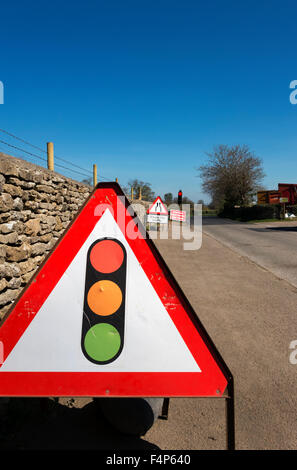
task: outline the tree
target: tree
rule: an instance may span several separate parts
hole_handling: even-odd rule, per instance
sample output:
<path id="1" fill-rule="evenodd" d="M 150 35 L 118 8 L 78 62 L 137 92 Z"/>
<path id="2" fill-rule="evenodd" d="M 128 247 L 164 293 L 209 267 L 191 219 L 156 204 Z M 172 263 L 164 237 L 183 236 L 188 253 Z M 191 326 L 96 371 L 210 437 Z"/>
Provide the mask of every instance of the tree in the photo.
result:
<path id="1" fill-rule="evenodd" d="M 150 183 L 144 182 L 137 179 L 133 179 L 135 180 L 130 180 L 128 183 L 128 188 L 125 188 L 125 193 L 130 195 L 131 194 L 131 190 L 133 187 L 134 197 L 136 200 L 139 196 L 140 190 L 141 189 L 142 200 L 143 199 L 149 201 L 155 200 L 154 199 L 156 194 L 152 191 Z"/>
<path id="2" fill-rule="evenodd" d="M 88 178 L 83 179 L 81 182 L 87 185 L 88 185 L 92 186 L 93 182 L 92 177 L 88 177 Z"/>
<path id="3" fill-rule="evenodd" d="M 207 153 L 208 159 L 208 163 L 197 168 L 203 183 L 202 184 L 203 191 L 209 194 L 212 198 L 212 204 L 218 207 L 224 204 L 230 206 L 240 205 L 240 206 L 249 204 L 257 191 L 261 180 L 265 177 L 262 167 L 262 162 L 260 158 L 254 155 L 247 145 L 238 145 L 232 146 L 224 145 L 215 146 L 212 153 Z"/>
<path id="4" fill-rule="evenodd" d="M 182 204 L 189 204 L 194 205 L 194 202 L 187 197 L 183 195 L 182 198 Z M 178 199 L 176 196 L 173 201 L 173 203 L 178 204 Z"/>
<path id="5" fill-rule="evenodd" d="M 164 195 L 164 202 L 167 204 L 165 205 L 169 205 L 173 203 L 173 194 L 171 193 L 167 193 L 165 194 Z"/>

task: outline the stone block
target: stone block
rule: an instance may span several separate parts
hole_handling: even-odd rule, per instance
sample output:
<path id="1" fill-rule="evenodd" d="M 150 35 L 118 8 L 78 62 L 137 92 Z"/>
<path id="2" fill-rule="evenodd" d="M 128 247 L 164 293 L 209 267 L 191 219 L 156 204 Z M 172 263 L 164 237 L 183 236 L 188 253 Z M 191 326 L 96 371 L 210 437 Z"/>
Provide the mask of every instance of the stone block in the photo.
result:
<path id="1" fill-rule="evenodd" d="M 11 195 L 4 193 L 0 195 L 0 212 L 6 212 L 11 210 L 14 206 L 14 202 L 11 196 Z"/>
<path id="2" fill-rule="evenodd" d="M 6 257 L 7 261 L 11 261 L 16 262 L 21 261 L 27 259 L 31 256 L 32 248 L 26 243 L 25 243 L 19 247 L 12 247 L 8 246 L 6 250 Z"/>
<path id="3" fill-rule="evenodd" d="M 48 185 L 42 184 L 44 185 L 40 184 L 39 184 L 37 185 L 36 186 L 37 191 L 51 194 L 54 193 L 55 193 L 55 189 Z"/>
<path id="4" fill-rule="evenodd" d="M 23 202 L 21 198 L 17 197 L 17 198 L 13 200 L 13 209 L 16 210 L 22 211 L 24 206 Z"/>
<path id="5" fill-rule="evenodd" d="M 13 161 L 9 161 L 8 159 L 4 158 L 0 158 L 0 173 L 1 173 L 7 176 L 18 176 L 19 172 L 17 165 L 16 167 Z"/>
<path id="6" fill-rule="evenodd" d="M 11 244 L 15 244 L 18 240 L 18 233 L 16 232 L 10 232 L 12 233 L 4 234 L 0 234 L 0 243 L 6 245 Z"/>
<path id="7" fill-rule="evenodd" d="M 0 224 L 0 233 L 3 234 L 7 234 L 12 232 L 15 231 L 15 230 L 17 223 L 16 221 L 10 221 L 12 222 L 7 222 L 3 224 Z"/>
<path id="8" fill-rule="evenodd" d="M 6 288 L 8 283 L 6 279 L 4 278 L 3 277 L 0 281 L 0 292 L 1 292 Z"/>
<path id="9" fill-rule="evenodd" d="M 18 294 L 18 290 L 12 289 L 7 289 L 7 290 L 1 293 L 0 294 L 0 307 L 16 299 L 16 298 Z"/>
<path id="10" fill-rule="evenodd" d="M 10 194 L 11 196 L 15 196 L 22 197 L 23 191 L 19 186 L 17 186 L 10 184 L 4 184 L 3 187 L 3 191 L 6 193 Z"/>
<path id="11" fill-rule="evenodd" d="M 16 263 L 11 263 L 3 262 L 5 263 L 0 263 L 0 278 L 4 278 L 2 277 L 8 278 L 17 277 L 21 275 L 21 271 L 19 267 Z"/>
<path id="12" fill-rule="evenodd" d="M 40 233 L 41 228 L 39 219 L 35 218 L 36 219 L 30 219 L 26 222 L 24 223 L 25 229 L 24 228 L 24 233 L 28 235 L 32 235 L 35 236 Z"/>

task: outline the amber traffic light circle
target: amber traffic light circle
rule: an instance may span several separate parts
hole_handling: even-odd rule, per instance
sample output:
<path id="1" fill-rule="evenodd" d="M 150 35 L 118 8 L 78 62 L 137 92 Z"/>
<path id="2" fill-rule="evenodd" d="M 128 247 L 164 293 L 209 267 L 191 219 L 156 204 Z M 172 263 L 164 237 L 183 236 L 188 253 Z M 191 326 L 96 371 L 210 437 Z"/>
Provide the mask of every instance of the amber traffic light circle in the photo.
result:
<path id="1" fill-rule="evenodd" d="M 121 305 L 122 301 L 122 292 L 118 285 L 114 282 L 109 280 L 100 280 L 94 284 L 90 289 L 87 296 L 87 300 L 88 304 L 92 311 L 98 315 L 106 316 L 110 315 L 114 313 L 118 310 Z"/>

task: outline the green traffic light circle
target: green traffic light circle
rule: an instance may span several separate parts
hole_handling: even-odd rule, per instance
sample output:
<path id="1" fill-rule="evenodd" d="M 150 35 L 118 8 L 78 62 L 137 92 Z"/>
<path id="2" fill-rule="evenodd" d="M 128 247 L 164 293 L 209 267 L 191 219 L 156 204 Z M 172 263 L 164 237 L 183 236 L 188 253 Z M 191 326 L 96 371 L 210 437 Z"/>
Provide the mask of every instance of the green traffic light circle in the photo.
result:
<path id="1" fill-rule="evenodd" d="M 119 333 L 115 327 L 107 323 L 98 323 L 89 329 L 85 337 L 84 344 L 85 350 L 90 358 L 94 360 L 99 362 L 103 362 L 111 360 L 118 352 L 120 348 L 121 344 L 121 339 Z"/>

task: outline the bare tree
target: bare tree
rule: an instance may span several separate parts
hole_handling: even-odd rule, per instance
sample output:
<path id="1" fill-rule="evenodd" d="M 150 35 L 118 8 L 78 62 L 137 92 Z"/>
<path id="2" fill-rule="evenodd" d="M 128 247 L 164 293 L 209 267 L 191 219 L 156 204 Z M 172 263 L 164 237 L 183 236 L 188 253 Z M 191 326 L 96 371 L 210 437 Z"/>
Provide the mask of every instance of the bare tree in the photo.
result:
<path id="1" fill-rule="evenodd" d="M 193 206 L 194 204 L 194 202 L 186 196 L 183 195 L 182 199 L 182 203 L 185 204 L 189 204 Z M 178 204 L 178 199 L 176 196 L 173 200 L 173 203 Z"/>
<path id="2" fill-rule="evenodd" d="M 165 194 L 164 195 L 164 200 L 167 205 L 168 205 L 172 204 L 173 200 L 173 194 L 171 193 L 167 193 Z"/>
<path id="3" fill-rule="evenodd" d="M 131 189 L 133 188 L 134 194 L 134 198 L 138 198 L 141 189 L 142 200 L 143 199 L 148 201 L 152 201 L 155 197 L 155 193 L 152 191 L 151 187 L 151 183 L 141 181 L 137 179 L 133 179 L 135 180 L 130 180 L 127 187 L 124 187 L 124 192 L 128 195 L 132 194 L 131 193 Z"/>
<path id="4" fill-rule="evenodd" d="M 80 181 L 82 182 L 82 183 L 87 185 L 92 186 L 93 181 L 92 178 L 93 177 L 90 177 L 86 178 Z"/>
<path id="5" fill-rule="evenodd" d="M 257 192 L 259 185 L 264 176 L 261 159 L 252 152 L 247 145 L 237 145 L 233 146 L 223 145 L 215 146 L 211 153 L 207 153 L 208 159 L 208 163 L 197 168 L 203 183 L 202 184 L 203 191 L 209 194 L 212 198 L 213 204 L 218 207 L 224 204 L 231 206 L 240 205 L 245 205 L 250 203 L 254 194 Z"/>

